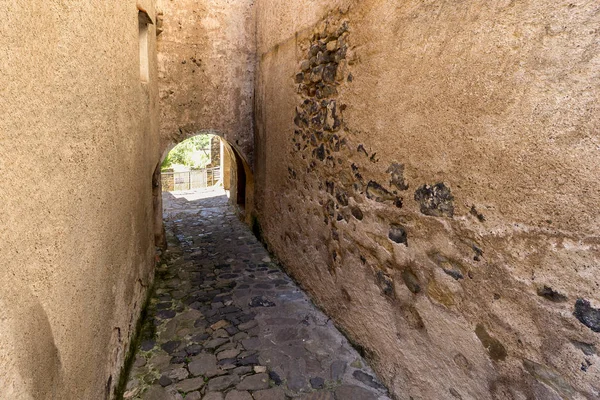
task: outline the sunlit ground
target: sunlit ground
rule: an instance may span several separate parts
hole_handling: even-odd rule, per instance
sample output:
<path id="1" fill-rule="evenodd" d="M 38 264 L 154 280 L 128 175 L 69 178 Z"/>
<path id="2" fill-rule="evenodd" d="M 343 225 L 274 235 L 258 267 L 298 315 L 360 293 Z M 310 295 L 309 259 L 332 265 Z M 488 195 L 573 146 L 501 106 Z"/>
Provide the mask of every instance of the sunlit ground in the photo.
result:
<path id="1" fill-rule="evenodd" d="M 220 186 L 213 186 L 213 187 L 197 189 L 178 191 L 168 192 L 172 195 L 177 199 L 183 198 L 188 201 L 191 201 L 209 198 L 221 196 L 226 195 L 229 199 L 230 192 L 225 190 Z"/>

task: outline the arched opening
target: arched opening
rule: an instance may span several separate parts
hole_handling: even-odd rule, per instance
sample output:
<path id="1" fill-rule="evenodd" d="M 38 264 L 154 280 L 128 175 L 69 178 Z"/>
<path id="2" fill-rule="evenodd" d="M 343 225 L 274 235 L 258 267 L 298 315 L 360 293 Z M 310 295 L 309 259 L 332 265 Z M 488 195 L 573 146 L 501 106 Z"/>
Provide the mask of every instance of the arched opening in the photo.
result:
<path id="1" fill-rule="evenodd" d="M 169 145 L 165 151 L 153 179 L 153 188 L 155 195 L 155 214 L 156 222 L 155 235 L 156 245 L 162 248 L 166 241 L 164 235 L 163 218 L 168 216 L 168 210 L 172 210 L 177 207 L 175 203 L 188 202 L 211 197 L 227 196 L 231 204 L 235 206 L 241 219 L 247 220 L 248 211 L 251 207 L 253 184 L 252 172 L 247 162 L 238 150 L 221 137 L 213 133 L 203 133 L 190 136 L 178 143 Z"/>

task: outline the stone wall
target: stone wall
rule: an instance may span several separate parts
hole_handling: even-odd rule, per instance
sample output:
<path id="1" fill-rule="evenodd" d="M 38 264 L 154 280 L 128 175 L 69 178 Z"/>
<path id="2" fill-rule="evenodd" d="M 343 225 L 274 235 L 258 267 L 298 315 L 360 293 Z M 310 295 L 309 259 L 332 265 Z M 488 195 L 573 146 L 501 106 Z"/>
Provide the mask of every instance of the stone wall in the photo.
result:
<path id="1" fill-rule="evenodd" d="M 240 152 L 248 163 L 252 163 L 253 135 L 252 115 L 255 57 L 255 41 L 253 11 L 253 0 L 224 1 L 210 0 L 158 0 L 157 6 L 161 13 L 162 31 L 158 38 L 158 57 L 161 125 L 160 129 L 164 149 L 171 143 L 177 143 L 197 134 L 208 133 L 219 135 Z"/>
<path id="2" fill-rule="evenodd" d="M 599 7 L 591 2 L 476 2 L 312 1 L 257 0 L 256 7 L 257 45 L 255 183 L 256 218 L 268 245 L 323 308 L 363 350 L 398 399 L 591 399 L 600 397 L 600 293 L 598 193 L 594 189 L 600 170 L 596 132 L 599 125 Z"/>
<path id="3" fill-rule="evenodd" d="M 2 2 L 3 22 L 0 27 L 0 114 L 0 227 L 0 251 L 4 261 L 0 281 L 0 399 L 106 399 L 111 397 L 147 290 L 152 281 L 154 261 L 152 178 L 159 156 L 155 51 L 154 26 L 149 27 L 149 83 L 141 83 L 138 10 L 133 0 L 98 0 L 78 2 L 15 0 Z M 154 18 L 153 0 L 139 0 L 138 5 Z"/>

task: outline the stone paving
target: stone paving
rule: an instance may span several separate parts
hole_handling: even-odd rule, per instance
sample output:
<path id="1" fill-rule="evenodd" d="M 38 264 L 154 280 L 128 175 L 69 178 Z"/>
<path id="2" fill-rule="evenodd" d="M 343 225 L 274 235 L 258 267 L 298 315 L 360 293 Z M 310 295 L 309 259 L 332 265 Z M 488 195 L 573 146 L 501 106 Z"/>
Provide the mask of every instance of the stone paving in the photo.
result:
<path id="1" fill-rule="evenodd" d="M 167 193 L 163 196 L 169 249 L 164 255 L 165 262 L 157 268 L 155 290 L 145 322 L 140 343 L 124 397 L 128 399 L 167 400 L 282 400 L 287 399 L 320 400 L 389 400 L 387 392 L 364 361 L 327 317 L 314 306 L 309 299 L 269 256 L 267 251 L 238 218 L 223 192 L 191 193 L 187 196 L 177 198 Z"/>

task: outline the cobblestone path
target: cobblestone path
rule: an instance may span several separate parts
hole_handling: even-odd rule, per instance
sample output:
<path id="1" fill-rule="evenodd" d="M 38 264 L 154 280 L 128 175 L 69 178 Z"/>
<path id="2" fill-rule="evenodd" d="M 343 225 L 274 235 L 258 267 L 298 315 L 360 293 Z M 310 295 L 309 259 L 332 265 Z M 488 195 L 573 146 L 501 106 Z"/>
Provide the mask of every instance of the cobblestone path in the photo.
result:
<path id="1" fill-rule="evenodd" d="M 364 361 L 328 319 L 278 266 L 244 224 L 240 222 L 223 193 L 216 197 L 192 200 L 165 195 L 165 213 L 170 247 L 164 258 L 168 261 L 157 269 L 156 287 L 124 398 L 152 400 L 180 399 L 193 400 L 282 400 L 287 399 L 320 400 L 388 400 L 387 392 Z"/>

